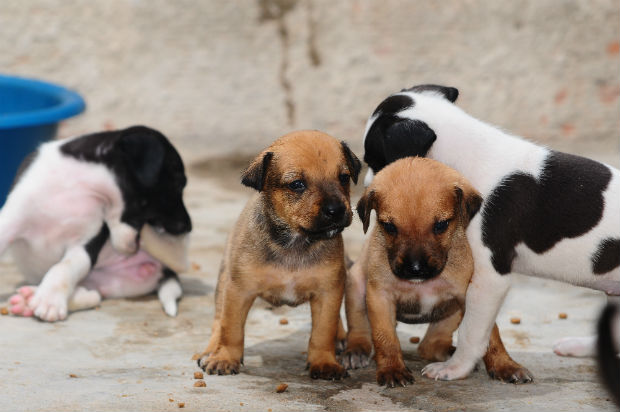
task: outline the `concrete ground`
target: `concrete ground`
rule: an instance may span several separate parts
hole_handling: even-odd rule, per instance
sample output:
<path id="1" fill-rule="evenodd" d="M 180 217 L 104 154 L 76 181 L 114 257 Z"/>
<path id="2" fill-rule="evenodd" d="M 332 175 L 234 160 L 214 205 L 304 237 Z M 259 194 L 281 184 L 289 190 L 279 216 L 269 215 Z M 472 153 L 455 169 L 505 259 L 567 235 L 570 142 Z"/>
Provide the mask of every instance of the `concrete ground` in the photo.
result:
<path id="1" fill-rule="evenodd" d="M 598 381 L 596 364 L 593 359 L 560 358 L 551 352 L 552 343 L 560 337 L 590 335 L 605 298 L 600 293 L 550 281 L 514 276 L 514 285 L 498 317 L 498 324 L 510 355 L 533 373 L 535 382 L 517 386 L 489 380 L 482 366 L 465 380 L 450 382 L 433 381 L 421 376 L 420 371 L 425 363 L 416 355 L 416 345 L 409 342 L 411 336 L 423 336 L 426 325 L 399 324 L 398 331 L 406 362 L 414 373 L 416 384 L 405 388 L 387 389 L 376 385 L 374 365 L 365 370 L 352 371 L 349 378 L 341 382 L 312 381 L 304 369 L 310 326 L 309 306 L 273 308 L 258 300 L 250 313 L 246 327 L 245 364 L 238 376 L 205 376 L 206 387 L 194 388 L 193 372 L 198 370 L 192 355 L 206 346 L 214 311 L 214 291 L 220 258 L 228 231 L 251 192 L 238 183 L 238 176 L 248 159 L 231 158 L 201 162 L 190 166 L 186 200 L 194 221 L 191 255 L 192 269 L 181 277 L 185 291 L 176 319 L 165 316 L 155 296 L 128 300 L 106 300 L 98 309 L 71 314 L 65 322 L 51 324 L 9 316 L 0 316 L 0 411 L 127 410 L 178 410 L 182 401 L 185 410 L 244 410 L 261 411 L 356 410 L 491 411 L 501 410 L 574 411 L 617 410 Z M 23 280 L 6 255 L 0 261 L 0 307 Z M 613 147 L 569 147 L 569 151 L 584 153 L 618 166 L 618 149 L 615 142 Z M 357 258 L 363 240 L 361 223 L 357 219 L 344 233 L 349 256 Z M 288 390 L 278 394 L 275 390 L 280 383 L 288 383 Z M 510 317 L 520 317 L 520 325 L 510 324 Z M 353 202 L 359 198 L 361 187 L 356 187 Z M 568 313 L 567 320 L 557 319 L 560 312 Z M 280 318 L 288 319 L 288 325 L 279 324 Z"/>

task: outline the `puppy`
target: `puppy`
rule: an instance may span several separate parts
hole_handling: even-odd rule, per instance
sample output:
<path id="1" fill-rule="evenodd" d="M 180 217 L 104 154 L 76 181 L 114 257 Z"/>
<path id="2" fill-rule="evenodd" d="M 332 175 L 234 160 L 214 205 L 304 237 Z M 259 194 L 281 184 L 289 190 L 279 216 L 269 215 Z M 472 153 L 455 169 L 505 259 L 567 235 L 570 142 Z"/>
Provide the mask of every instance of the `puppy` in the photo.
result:
<path id="1" fill-rule="evenodd" d="M 361 163 L 346 145 L 320 131 L 297 131 L 281 137 L 259 155 L 243 173 L 242 183 L 258 191 L 247 204 L 236 224 L 226 246 L 215 295 L 216 311 L 209 344 L 198 360 L 198 365 L 209 374 L 237 374 L 243 358 L 244 326 L 248 312 L 256 297 L 260 297 L 272 304 L 294 306 L 310 301 L 312 317 L 312 327 L 307 361 L 311 378 L 340 379 L 347 373 L 337 361 L 335 355 L 335 342 L 340 328 L 340 339 L 344 339 L 344 331 L 339 324 L 339 312 L 344 291 L 345 271 L 342 230 L 351 224 L 352 214 L 350 204 L 350 180 L 357 181 Z"/>
<path id="2" fill-rule="evenodd" d="M 376 210 L 377 224 L 363 247 L 362 256 L 351 270 L 346 289 L 346 307 L 348 330 L 347 348 L 344 354 L 345 367 L 356 367 L 366 363 L 371 347 L 369 325 L 372 330 L 372 342 L 376 351 L 377 381 L 380 385 L 404 385 L 414 381 L 411 373 L 404 363 L 396 330 L 396 320 L 407 323 L 431 323 L 424 338 L 417 349 L 422 358 L 435 361 L 448 359 L 453 351 L 452 336 L 465 313 L 465 294 L 474 270 L 473 260 L 465 231 L 471 219 L 478 212 L 482 199 L 466 180 L 454 170 L 434 160 L 410 157 L 393 162 L 379 172 L 358 203 L 357 208 L 365 232 L 368 228 L 371 211 Z M 501 341 L 498 329 L 495 325 L 484 360 L 489 375 L 503 381 L 522 383 L 531 381 L 531 374 L 508 356 Z M 366 307 L 370 324 L 366 316 Z"/>
<path id="3" fill-rule="evenodd" d="M 554 151 L 511 135 L 472 117 L 453 104 L 458 96 L 458 89 L 434 85 L 420 85 L 404 90 L 385 99 L 371 115 L 366 127 L 364 159 L 375 173 L 396 159 L 407 156 L 425 156 L 441 161 L 464 175 L 484 198 L 480 213 L 473 218 L 467 232 L 473 255 L 476 269 L 466 296 L 467 309 L 459 330 L 459 344 L 452 358 L 447 362 L 428 365 L 423 372 L 430 378 L 451 380 L 466 377 L 484 353 L 497 313 L 510 286 L 510 273 L 515 272 L 554 279 L 603 291 L 609 295 L 620 295 L 620 173 L 617 169 L 586 158 Z M 574 353 L 593 353 L 591 342 Z M 582 342 L 573 340 L 562 344 L 571 347 Z M 561 345 L 555 349 L 559 353 L 568 353 Z M 366 180 L 372 180 L 372 172 Z"/>
<path id="4" fill-rule="evenodd" d="M 182 294 L 176 273 L 144 250 L 139 250 L 139 232 L 146 223 L 155 231 L 146 235 L 155 243 L 165 242 L 166 236 L 176 236 L 177 247 L 186 250 L 182 237 L 191 230 L 191 221 L 181 197 L 186 181 L 182 159 L 167 138 L 157 131 L 140 125 L 119 131 L 98 133 L 44 144 L 24 162 L 0 215 L 0 254 L 9 248 L 17 266 L 29 282 L 40 286 L 23 288 L 11 299 L 12 313 L 35 317 L 50 322 L 65 319 L 70 305 L 71 311 L 96 306 L 103 297 L 126 297 L 143 295 L 157 290 L 167 313 L 172 316 L 176 315 L 176 301 Z"/>

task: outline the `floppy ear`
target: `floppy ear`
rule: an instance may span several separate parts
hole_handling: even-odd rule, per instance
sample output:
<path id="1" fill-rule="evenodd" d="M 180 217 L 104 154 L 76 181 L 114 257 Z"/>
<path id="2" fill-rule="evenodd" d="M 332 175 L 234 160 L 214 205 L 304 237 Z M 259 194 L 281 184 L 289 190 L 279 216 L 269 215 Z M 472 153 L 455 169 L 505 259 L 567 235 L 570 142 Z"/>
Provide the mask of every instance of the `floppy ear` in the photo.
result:
<path id="1" fill-rule="evenodd" d="M 369 225 L 370 217 L 372 209 L 376 209 L 376 196 L 374 190 L 366 189 L 365 193 L 360 199 L 357 204 L 356 209 L 359 216 L 363 224 L 363 230 L 365 234 L 368 229 Z"/>
<path id="2" fill-rule="evenodd" d="M 243 185 L 253 188 L 259 192 L 263 190 L 266 176 L 269 165 L 273 156 L 273 152 L 267 152 L 260 155 L 252 161 L 248 167 L 242 174 L 242 179 L 241 181 Z"/>
<path id="3" fill-rule="evenodd" d="M 385 130 L 383 142 L 383 151 L 385 159 L 388 164 L 401 158 L 412 156 L 416 156 L 425 157 L 437 137 L 433 130 L 424 122 L 419 120 L 405 119 L 393 123 Z"/>
<path id="4" fill-rule="evenodd" d="M 342 150 L 349 170 L 351 175 L 351 179 L 353 180 L 354 184 L 357 184 L 359 174 L 361 170 L 361 163 L 357 157 L 350 149 L 347 144 L 343 141 L 341 141 Z"/>
<path id="5" fill-rule="evenodd" d="M 483 200 L 480 194 L 467 182 L 461 182 L 459 185 L 455 186 L 455 191 L 456 201 L 465 227 L 467 227 L 469 223 L 478 212 L 482 204 Z"/>
<path id="6" fill-rule="evenodd" d="M 452 87 L 448 87 L 439 85 L 429 84 L 420 85 L 414 86 L 409 89 L 403 89 L 403 91 L 422 92 L 429 91 L 436 92 L 441 94 L 448 100 L 453 103 L 457 100 L 459 93 L 458 89 Z"/>
<path id="7" fill-rule="evenodd" d="M 154 187 L 158 180 L 163 164 L 165 153 L 165 149 L 162 143 L 156 134 L 152 130 L 145 127 L 133 127 L 123 131 L 118 144 L 123 152 L 127 157 L 128 165 L 133 172 L 140 184 L 148 188 Z"/>

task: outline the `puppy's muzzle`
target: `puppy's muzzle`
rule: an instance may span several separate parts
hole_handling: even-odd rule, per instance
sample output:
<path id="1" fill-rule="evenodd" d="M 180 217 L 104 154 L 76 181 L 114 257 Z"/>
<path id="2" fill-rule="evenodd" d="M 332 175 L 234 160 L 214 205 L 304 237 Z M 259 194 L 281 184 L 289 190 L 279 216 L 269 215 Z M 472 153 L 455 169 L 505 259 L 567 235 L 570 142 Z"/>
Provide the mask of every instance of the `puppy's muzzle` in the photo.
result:
<path id="1" fill-rule="evenodd" d="M 323 203 L 311 229 L 306 229 L 304 230 L 311 240 L 330 239 L 342 232 L 351 222 L 351 215 L 346 206 L 342 201 L 335 199 L 329 199 Z"/>

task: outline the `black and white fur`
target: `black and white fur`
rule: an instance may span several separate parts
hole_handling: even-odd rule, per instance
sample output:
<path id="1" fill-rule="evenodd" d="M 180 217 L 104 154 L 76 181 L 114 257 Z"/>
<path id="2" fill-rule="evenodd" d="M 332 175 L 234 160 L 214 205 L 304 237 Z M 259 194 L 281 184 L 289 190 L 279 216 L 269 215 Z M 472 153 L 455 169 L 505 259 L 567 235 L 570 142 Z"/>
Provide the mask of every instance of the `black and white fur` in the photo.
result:
<path id="1" fill-rule="evenodd" d="M 457 350 L 448 362 L 429 364 L 423 371 L 427 377 L 450 380 L 466 377 L 484 352 L 496 316 L 510 285 L 510 273 L 515 272 L 558 280 L 603 291 L 609 295 L 620 295 L 620 172 L 613 167 L 581 157 L 554 151 L 509 134 L 470 116 L 454 104 L 458 94 L 458 89 L 434 85 L 421 85 L 396 93 L 383 101 L 368 120 L 365 135 L 365 160 L 372 170 L 366 178 L 366 184 L 372 179 L 373 174 L 392 161 L 405 156 L 426 156 L 442 162 L 462 173 L 485 198 L 481 211 L 472 221 L 467 232 L 474 257 L 476 269 L 466 296 L 467 311 L 460 326 Z M 556 353 L 593 354 L 594 339 L 586 340 L 573 339 L 560 343 Z"/>
<path id="2" fill-rule="evenodd" d="M 139 249 L 139 231 L 146 223 L 163 232 L 173 235 L 182 235 L 191 231 L 191 221 L 182 199 L 182 192 L 187 182 L 181 157 L 166 137 L 157 131 L 143 126 L 136 126 L 122 130 L 98 133 L 44 144 L 25 162 L 0 213 L 0 256 L 7 248 L 11 251 L 16 264 L 27 280 L 38 287 L 29 305 L 36 317 L 46 321 L 63 320 L 67 315 L 69 305 L 78 308 L 93 307 L 104 297 L 128 297 L 157 291 L 167 314 L 175 316 L 181 289 L 177 275 Z M 141 263 L 152 263 L 153 276 L 121 277 L 134 274 Z"/>

